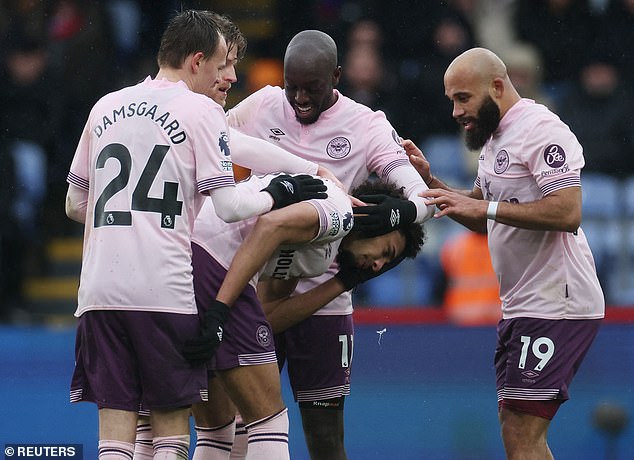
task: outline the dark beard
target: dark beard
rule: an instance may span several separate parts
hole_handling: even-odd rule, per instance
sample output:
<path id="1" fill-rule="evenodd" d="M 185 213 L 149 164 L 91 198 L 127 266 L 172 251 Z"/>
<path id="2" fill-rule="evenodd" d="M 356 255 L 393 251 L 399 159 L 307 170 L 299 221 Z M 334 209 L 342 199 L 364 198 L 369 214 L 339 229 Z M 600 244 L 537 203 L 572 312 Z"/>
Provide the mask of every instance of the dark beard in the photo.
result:
<path id="1" fill-rule="evenodd" d="M 480 150 L 495 131 L 498 128 L 500 120 L 500 112 L 499 108 L 495 103 L 490 96 L 487 96 L 478 111 L 477 118 L 474 122 L 474 127 L 471 131 L 466 131 L 465 141 L 467 146 L 470 150 Z"/>

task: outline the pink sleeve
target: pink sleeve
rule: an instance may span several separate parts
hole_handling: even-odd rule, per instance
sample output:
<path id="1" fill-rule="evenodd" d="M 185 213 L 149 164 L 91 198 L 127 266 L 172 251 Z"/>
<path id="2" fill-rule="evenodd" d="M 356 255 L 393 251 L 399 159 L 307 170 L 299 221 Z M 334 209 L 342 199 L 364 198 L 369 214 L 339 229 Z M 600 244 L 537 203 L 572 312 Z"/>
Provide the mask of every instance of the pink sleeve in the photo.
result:
<path id="1" fill-rule="evenodd" d="M 580 172 L 585 163 L 582 148 L 575 136 L 565 124 L 557 119 L 548 119 L 535 124 L 522 150 L 523 161 L 534 177 L 537 184 L 543 192 L 544 196 L 556 190 L 573 186 L 580 186 Z"/>
<path id="2" fill-rule="evenodd" d="M 199 122 L 195 124 L 195 131 L 192 135 L 196 167 L 196 174 L 198 192 L 205 193 L 214 188 L 227 186 L 235 184 L 233 171 L 227 122 L 221 107 L 214 103 L 210 110 L 205 110 Z"/>

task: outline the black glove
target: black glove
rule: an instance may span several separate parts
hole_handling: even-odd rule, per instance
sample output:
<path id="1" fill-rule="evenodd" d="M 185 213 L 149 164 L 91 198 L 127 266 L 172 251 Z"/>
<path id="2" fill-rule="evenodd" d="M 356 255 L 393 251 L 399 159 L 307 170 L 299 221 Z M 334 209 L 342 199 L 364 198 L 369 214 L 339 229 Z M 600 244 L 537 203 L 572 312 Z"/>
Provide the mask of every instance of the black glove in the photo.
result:
<path id="1" fill-rule="evenodd" d="M 416 205 L 410 200 L 391 197 L 386 195 L 366 195 L 357 197 L 365 203 L 373 203 L 376 205 L 353 207 L 354 219 L 354 229 L 360 232 L 367 237 L 373 237 L 385 234 L 409 224 L 413 222 L 416 218 L 417 212 Z"/>
<path id="2" fill-rule="evenodd" d="M 273 209 L 277 209 L 302 201 L 312 199 L 323 199 L 327 198 L 326 189 L 327 189 L 322 180 L 306 174 L 293 176 L 287 175 L 280 175 L 271 180 L 268 186 L 261 190 L 269 193 L 272 197 L 274 202 Z"/>
<path id="3" fill-rule="evenodd" d="M 185 342 L 183 353 L 184 356 L 191 365 L 195 366 L 203 364 L 209 361 L 214 354 L 223 337 L 223 325 L 229 315 L 230 309 L 227 305 L 222 302 L 215 300 L 205 314 L 205 321 L 202 328 L 201 335 Z"/>
<path id="4" fill-rule="evenodd" d="M 382 274 L 397 266 L 406 256 L 401 255 L 382 267 L 379 271 L 374 271 L 371 269 L 364 269 L 348 266 L 343 267 L 335 274 L 335 278 L 339 279 L 346 290 L 350 290 L 362 283 L 381 275 Z"/>

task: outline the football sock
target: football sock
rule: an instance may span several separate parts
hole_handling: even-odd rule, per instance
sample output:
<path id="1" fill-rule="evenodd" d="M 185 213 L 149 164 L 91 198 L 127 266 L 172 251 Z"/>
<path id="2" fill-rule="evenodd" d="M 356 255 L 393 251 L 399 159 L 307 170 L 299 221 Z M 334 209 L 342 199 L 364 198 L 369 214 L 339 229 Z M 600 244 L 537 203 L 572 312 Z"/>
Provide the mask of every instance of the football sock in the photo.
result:
<path id="1" fill-rule="evenodd" d="M 276 414 L 246 425 L 248 436 L 248 449 L 246 458 L 249 460 L 270 460 L 274 459 L 285 460 L 289 460 L 288 439 L 289 421 L 287 411 L 287 407 Z"/>

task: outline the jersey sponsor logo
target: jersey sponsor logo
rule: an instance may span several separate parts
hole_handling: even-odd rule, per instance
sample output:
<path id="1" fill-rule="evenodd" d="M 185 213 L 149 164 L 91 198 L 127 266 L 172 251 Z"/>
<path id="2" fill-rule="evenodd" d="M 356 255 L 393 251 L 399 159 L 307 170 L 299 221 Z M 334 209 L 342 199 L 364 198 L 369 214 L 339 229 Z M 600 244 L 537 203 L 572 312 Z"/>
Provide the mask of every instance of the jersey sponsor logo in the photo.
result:
<path id="1" fill-rule="evenodd" d="M 229 156 L 230 152 L 229 141 L 227 133 L 225 131 L 221 131 L 219 139 L 218 144 L 221 151 L 225 156 Z"/>
<path id="2" fill-rule="evenodd" d="M 334 137 L 328 144 L 326 148 L 326 153 L 332 158 L 336 159 L 340 159 L 346 157 L 350 153 L 351 147 L 351 143 L 347 138 L 343 137 Z"/>
<path id="3" fill-rule="evenodd" d="M 256 333 L 256 339 L 259 344 L 264 347 L 268 347 L 271 342 L 271 333 L 269 329 L 266 325 L 261 325 L 257 328 Z"/>
<path id="4" fill-rule="evenodd" d="M 496 174 L 501 174 L 507 170 L 510 162 L 508 152 L 505 150 L 500 150 L 497 154 L 495 160 L 494 166 L 494 170 Z"/>
<path id="5" fill-rule="evenodd" d="M 560 146 L 556 144 L 549 144 L 545 149 L 543 155 L 545 161 L 547 165 L 551 168 L 561 168 L 565 164 L 566 160 L 566 155 L 564 149 Z"/>
<path id="6" fill-rule="evenodd" d="M 329 232 L 329 236 L 334 236 L 338 234 L 340 230 L 341 226 L 341 222 L 339 214 L 336 212 L 332 212 L 330 213 L 331 225 L 331 229 Z"/>
<path id="7" fill-rule="evenodd" d="M 221 160 L 220 163 L 221 169 L 224 171 L 228 172 L 232 172 L 233 170 L 233 165 L 232 161 L 225 160 Z"/>
<path id="8" fill-rule="evenodd" d="M 271 275 L 270 274 L 271 278 L 280 279 L 288 279 L 289 269 L 293 262 L 295 254 L 295 249 L 280 249 L 279 254 L 275 262 L 275 267 Z"/>

